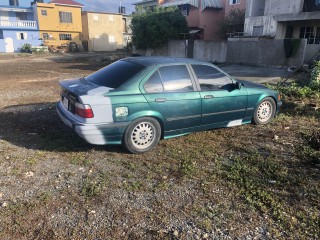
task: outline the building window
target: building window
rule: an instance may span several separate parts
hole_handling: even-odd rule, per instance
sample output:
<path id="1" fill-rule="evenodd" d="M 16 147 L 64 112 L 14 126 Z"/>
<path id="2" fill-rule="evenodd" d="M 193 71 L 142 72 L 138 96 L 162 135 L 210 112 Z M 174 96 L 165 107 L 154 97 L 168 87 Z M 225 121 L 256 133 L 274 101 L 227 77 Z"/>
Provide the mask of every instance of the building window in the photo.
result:
<path id="1" fill-rule="evenodd" d="M 190 7 L 189 9 L 189 4 L 185 4 L 181 6 L 181 11 L 182 15 L 186 16 L 189 15 L 189 11 Z"/>
<path id="2" fill-rule="evenodd" d="M 115 36 L 111 35 L 108 37 L 109 43 L 115 43 L 116 41 L 115 40 Z"/>
<path id="3" fill-rule="evenodd" d="M 307 39 L 307 43 L 310 44 L 315 44 L 317 41 L 317 40 L 315 36 L 319 35 L 318 34 L 314 32 L 314 27 L 301 27 L 300 32 L 300 39 Z M 315 29 L 317 30 L 320 28 Z M 319 39 L 318 41 L 319 42 Z"/>
<path id="4" fill-rule="evenodd" d="M 230 5 L 240 4 L 240 0 L 230 0 L 229 2 L 229 6 Z"/>
<path id="5" fill-rule="evenodd" d="M 27 40 L 27 33 L 23 32 L 18 32 L 17 35 L 17 39 L 20 40 Z"/>
<path id="6" fill-rule="evenodd" d="M 23 12 L 17 12 L 16 15 L 16 19 L 18 20 L 22 20 L 23 21 L 28 20 L 28 17 L 27 13 Z"/>
<path id="7" fill-rule="evenodd" d="M 128 32 L 127 25 L 127 19 L 125 18 L 123 18 L 123 33 L 127 33 Z"/>
<path id="8" fill-rule="evenodd" d="M 47 10 L 41 10 L 41 15 L 43 16 L 47 16 Z"/>
<path id="9" fill-rule="evenodd" d="M 315 44 L 320 44 L 320 27 L 317 27 L 316 32 Z"/>
<path id="10" fill-rule="evenodd" d="M 0 30 L 0 39 L 4 39 L 3 30 Z"/>
<path id="11" fill-rule="evenodd" d="M 263 34 L 263 26 L 253 26 L 253 31 L 252 36 L 258 37 L 256 36 L 262 36 Z"/>
<path id="12" fill-rule="evenodd" d="M 72 13 L 70 12 L 59 12 L 60 23 L 72 23 Z"/>
<path id="13" fill-rule="evenodd" d="M 99 21 L 99 16 L 97 15 L 93 15 L 93 20 L 95 21 Z"/>
<path id="14" fill-rule="evenodd" d="M 62 40 L 72 40 L 72 35 L 70 34 L 59 34 L 59 39 Z"/>
<path id="15" fill-rule="evenodd" d="M 42 36 L 43 39 L 49 39 L 49 37 L 50 37 L 48 33 L 43 33 Z"/>
<path id="16" fill-rule="evenodd" d="M 109 21 L 114 21 L 114 16 L 113 15 L 109 15 Z"/>
<path id="17" fill-rule="evenodd" d="M 304 3 L 303 8 L 303 12 L 315 12 L 320 11 L 320 0 L 305 0 Z"/>

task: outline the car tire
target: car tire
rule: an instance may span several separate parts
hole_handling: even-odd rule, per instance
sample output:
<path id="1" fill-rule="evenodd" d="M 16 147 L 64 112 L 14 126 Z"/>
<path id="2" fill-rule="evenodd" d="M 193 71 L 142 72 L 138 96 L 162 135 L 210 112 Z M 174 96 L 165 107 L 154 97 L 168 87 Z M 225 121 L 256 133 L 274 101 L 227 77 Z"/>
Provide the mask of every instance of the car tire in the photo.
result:
<path id="1" fill-rule="evenodd" d="M 275 115 L 276 111 L 276 104 L 274 100 L 270 97 L 266 97 L 258 104 L 254 112 L 253 121 L 254 124 L 259 125 L 267 124 L 267 123 L 271 122 Z"/>
<path id="2" fill-rule="evenodd" d="M 131 123 L 124 133 L 123 142 L 124 147 L 130 152 L 135 154 L 144 153 L 150 151 L 155 148 L 160 140 L 161 134 L 161 127 L 159 123 L 156 119 L 147 117 L 145 118 L 141 118 L 136 120 Z"/>

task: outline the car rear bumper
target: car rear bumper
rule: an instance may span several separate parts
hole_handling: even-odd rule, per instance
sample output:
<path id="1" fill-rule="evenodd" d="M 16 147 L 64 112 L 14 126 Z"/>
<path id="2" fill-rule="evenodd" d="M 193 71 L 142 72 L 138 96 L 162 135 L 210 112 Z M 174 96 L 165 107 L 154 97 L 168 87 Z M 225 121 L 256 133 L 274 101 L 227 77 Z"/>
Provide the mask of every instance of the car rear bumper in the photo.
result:
<path id="1" fill-rule="evenodd" d="M 94 124 L 84 124 L 76 121 L 69 116 L 71 113 L 66 111 L 60 102 L 56 104 L 56 109 L 60 118 L 63 123 L 71 128 L 82 138 L 91 144 L 99 145 L 112 144 L 121 144 L 123 134 L 125 130 L 129 124 L 129 122 L 114 123 Z"/>

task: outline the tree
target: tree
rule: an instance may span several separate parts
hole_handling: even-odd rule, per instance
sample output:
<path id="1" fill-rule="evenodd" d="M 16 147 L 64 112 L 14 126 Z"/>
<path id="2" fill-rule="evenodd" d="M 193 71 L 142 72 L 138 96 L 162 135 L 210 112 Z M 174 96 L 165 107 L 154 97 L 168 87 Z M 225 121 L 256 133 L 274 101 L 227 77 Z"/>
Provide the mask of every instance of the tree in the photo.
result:
<path id="1" fill-rule="evenodd" d="M 177 8 L 163 8 L 159 7 L 152 11 L 141 11 L 134 15 L 132 19 L 131 26 L 133 34 L 132 40 L 135 47 L 139 49 L 158 48 L 163 46 L 168 43 L 169 40 L 182 39 L 183 36 L 182 33 L 187 33 L 188 31 L 187 23 L 185 18 Z"/>
<path id="2" fill-rule="evenodd" d="M 244 28 L 245 16 L 245 10 L 241 10 L 236 8 L 237 9 L 232 9 L 229 13 L 225 18 L 221 25 L 221 31 L 223 34 L 230 33 L 243 32 Z"/>

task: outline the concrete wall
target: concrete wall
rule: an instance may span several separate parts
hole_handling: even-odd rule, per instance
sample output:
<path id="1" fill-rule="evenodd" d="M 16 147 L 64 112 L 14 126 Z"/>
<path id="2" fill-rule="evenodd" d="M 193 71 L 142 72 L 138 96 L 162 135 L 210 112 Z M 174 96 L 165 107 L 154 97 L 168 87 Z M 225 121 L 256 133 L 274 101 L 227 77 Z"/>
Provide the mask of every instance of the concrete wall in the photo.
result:
<path id="1" fill-rule="evenodd" d="M 173 41 L 169 41 L 168 45 L 161 48 L 155 49 L 149 49 L 144 52 L 145 51 L 140 51 L 139 54 L 149 56 L 160 56 L 175 57 L 184 58 L 186 55 L 186 42 L 183 40 L 171 40 Z"/>
<path id="2" fill-rule="evenodd" d="M 286 59 L 283 40 L 261 40 L 250 38 L 251 39 L 237 38 L 231 38 L 227 41 L 208 41 L 198 40 L 194 41 L 193 56 L 194 59 L 210 62 L 224 62 L 262 66 L 301 66 L 304 62 L 304 60 L 309 60 L 309 55 L 310 59 L 314 53 L 320 49 L 320 45 L 307 45 L 307 41 L 303 38 L 296 55 Z M 175 41 L 170 41 L 168 45 L 159 49 L 148 50 L 143 52 L 138 52 L 139 54 L 149 56 L 186 57 L 186 42 L 182 40 L 177 40 Z"/>
<path id="3" fill-rule="evenodd" d="M 314 57 L 315 54 L 319 51 L 320 51 L 320 45 L 318 44 L 307 44 L 306 48 L 305 57 L 305 62 L 306 62 L 310 61 L 312 57 Z"/>
<path id="4" fill-rule="evenodd" d="M 265 5 L 266 0 L 247 0 L 246 13 L 246 17 L 251 17 L 262 16 L 264 15 Z"/>
<path id="5" fill-rule="evenodd" d="M 211 62 L 217 62 L 221 63 L 222 62 L 226 62 L 227 46 L 227 42 L 225 41 L 195 41 L 194 46 L 194 59 L 196 59 Z"/>
<path id="6" fill-rule="evenodd" d="M 194 43 L 193 54 L 193 58 L 196 59 L 211 62 L 226 62 L 227 45 L 227 41 L 213 41 L 195 40 Z M 175 40 L 169 42 L 167 46 L 159 49 L 150 49 L 144 52 L 139 52 L 139 54 L 149 56 L 159 56 L 178 57 L 182 58 L 186 57 L 186 41 L 182 40 Z"/>
<path id="7" fill-rule="evenodd" d="M 253 36 L 253 29 L 256 25 L 257 27 L 262 26 L 263 28 L 263 34 L 261 35 L 268 36 L 276 36 L 277 26 L 277 22 L 275 21 L 274 20 L 272 16 L 259 16 L 257 17 L 253 17 L 247 18 L 245 19 L 244 32 L 246 36 Z"/>
<path id="8" fill-rule="evenodd" d="M 265 14 L 263 15 L 274 15 L 283 14 L 298 13 L 302 11 L 303 5 L 304 0 L 266 0 L 265 10 Z M 252 0 L 255 1 L 257 0 Z"/>
<path id="9" fill-rule="evenodd" d="M 227 48 L 227 62 L 236 63 L 247 64 L 261 66 L 300 66 L 304 63 L 306 46 L 307 40 L 302 40 L 299 48 L 295 56 L 286 59 L 284 48 L 284 40 L 263 40 L 241 39 L 229 39 Z"/>

